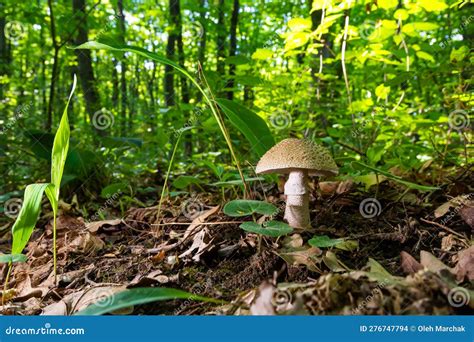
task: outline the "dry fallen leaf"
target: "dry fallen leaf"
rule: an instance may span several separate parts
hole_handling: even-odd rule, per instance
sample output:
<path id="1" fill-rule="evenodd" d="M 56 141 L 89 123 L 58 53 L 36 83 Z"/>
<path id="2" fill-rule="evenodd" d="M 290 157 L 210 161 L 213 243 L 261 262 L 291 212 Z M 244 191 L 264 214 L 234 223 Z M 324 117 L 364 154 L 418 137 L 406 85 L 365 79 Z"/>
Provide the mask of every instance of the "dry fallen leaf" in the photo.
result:
<path id="1" fill-rule="evenodd" d="M 449 270 L 451 273 L 453 270 L 438 259 L 432 254 L 426 251 L 421 251 L 420 254 L 420 264 L 424 267 L 428 269 L 428 270 L 438 274 L 443 270 Z"/>
<path id="2" fill-rule="evenodd" d="M 101 227 L 106 226 L 114 226 L 118 225 L 123 221 L 120 219 L 113 219 L 111 220 L 106 220 L 91 222 L 86 223 L 86 228 L 92 233 L 97 232 Z"/>
<path id="3" fill-rule="evenodd" d="M 470 281 L 474 281 L 474 245 L 458 253 L 458 262 L 455 268 L 456 277 L 459 282 L 462 282 L 466 277 Z"/>
<path id="4" fill-rule="evenodd" d="M 462 195 L 454 198 L 443 204 L 436 209 L 434 213 L 435 218 L 437 218 L 441 217 L 445 215 L 449 212 L 451 208 L 462 208 L 468 206 L 471 195 Z"/>
<path id="5" fill-rule="evenodd" d="M 288 248 L 277 251 L 277 254 L 291 266 L 305 265 L 309 270 L 320 273 L 321 271 L 317 265 L 319 264 L 321 260 L 319 257 L 322 252 L 319 248 L 315 247 L 300 247 L 296 248 Z"/>
<path id="6" fill-rule="evenodd" d="M 191 234 L 193 234 L 202 223 L 206 222 L 206 219 L 217 212 L 218 212 L 220 206 L 216 206 L 214 207 L 213 207 L 209 210 L 203 212 L 202 214 L 195 218 L 187 228 L 184 234 L 183 239 L 184 240 L 188 238 Z"/>
<path id="7" fill-rule="evenodd" d="M 257 294 L 252 303 L 250 307 L 250 311 L 252 315 L 275 315 L 275 311 L 273 303 L 274 294 L 276 289 L 273 285 L 268 282 L 264 282 L 259 286 Z"/>
<path id="8" fill-rule="evenodd" d="M 401 267 L 406 274 L 412 274 L 417 272 L 422 269 L 423 269 L 423 266 L 412 256 L 408 253 L 404 251 L 402 251 L 400 255 L 401 257 Z"/>
<path id="9" fill-rule="evenodd" d="M 113 295 L 124 290 L 126 286 L 99 286 L 90 288 L 67 295 L 58 302 L 52 304 L 45 307 L 41 315 L 71 315 L 86 308 L 91 304 L 98 303 L 105 306 L 111 302 Z"/>

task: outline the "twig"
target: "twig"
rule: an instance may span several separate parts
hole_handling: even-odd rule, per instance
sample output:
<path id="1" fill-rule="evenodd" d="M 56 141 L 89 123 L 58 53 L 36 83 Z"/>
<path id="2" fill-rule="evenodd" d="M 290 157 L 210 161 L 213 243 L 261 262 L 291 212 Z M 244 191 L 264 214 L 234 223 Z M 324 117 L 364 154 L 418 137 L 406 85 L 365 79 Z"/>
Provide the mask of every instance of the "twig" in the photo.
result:
<path id="1" fill-rule="evenodd" d="M 197 225 L 212 225 L 231 224 L 239 224 L 245 222 L 243 221 L 225 221 L 223 222 L 206 222 L 200 223 Z M 169 223 L 153 224 L 149 224 L 152 226 L 158 226 L 177 225 L 188 225 L 188 226 L 193 223 L 190 222 L 188 223 L 172 222 L 167 222 Z"/>
<path id="2" fill-rule="evenodd" d="M 462 235 L 464 234 L 459 233 L 448 227 L 443 225 L 436 222 L 431 221 L 421 218 L 420 219 L 420 220 L 426 223 L 428 223 L 434 225 L 447 231 L 464 239 L 466 239 L 466 236 Z"/>

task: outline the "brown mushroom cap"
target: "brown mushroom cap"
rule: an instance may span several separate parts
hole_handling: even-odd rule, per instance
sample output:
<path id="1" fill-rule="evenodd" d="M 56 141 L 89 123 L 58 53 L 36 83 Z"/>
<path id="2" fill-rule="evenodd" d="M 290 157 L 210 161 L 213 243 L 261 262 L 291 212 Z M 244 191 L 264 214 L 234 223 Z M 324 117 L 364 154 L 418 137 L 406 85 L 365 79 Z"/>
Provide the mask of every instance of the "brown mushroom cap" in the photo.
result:
<path id="1" fill-rule="evenodd" d="M 256 173 L 260 174 L 271 173 L 280 173 L 285 174 L 300 169 L 307 171 L 311 175 L 318 175 L 329 176 L 338 174 L 338 168 L 327 149 L 306 139 L 300 139 L 290 138 L 282 141 L 275 145 L 262 156 L 256 167 Z"/>

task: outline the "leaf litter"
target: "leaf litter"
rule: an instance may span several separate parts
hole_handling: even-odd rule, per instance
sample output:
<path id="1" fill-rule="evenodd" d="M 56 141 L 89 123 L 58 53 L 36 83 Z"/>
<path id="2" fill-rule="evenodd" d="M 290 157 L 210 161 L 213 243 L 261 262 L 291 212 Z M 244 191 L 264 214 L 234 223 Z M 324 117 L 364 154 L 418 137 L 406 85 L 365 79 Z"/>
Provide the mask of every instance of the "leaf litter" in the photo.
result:
<path id="1" fill-rule="evenodd" d="M 236 315 L 311 314 L 326 315 L 345 314 L 465 314 L 474 309 L 474 250 L 472 245 L 472 194 L 452 194 L 448 198 L 439 191 L 429 194 L 411 191 L 394 201 L 399 186 L 388 181 L 378 185 L 377 198 L 383 208 L 377 217 L 367 218 L 360 215 L 359 204 L 366 198 L 373 197 L 373 180 L 370 176 L 341 182 L 323 182 L 313 187 L 311 200 L 312 230 L 277 238 L 260 237 L 239 228 L 240 222 L 223 214 L 221 201 L 209 196 L 200 198 L 202 208 L 192 220 L 185 216 L 179 201 L 170 199 L 163 202 L 162 218 L 157 218 L 157 207 L 131 208 L 120 218 L 109 212 L 110 219 L 87 223 L 76 209 L 63 210 L 58 219 L 58 253 L 59 281 L 54 284 L 52 258 L 52 237 L 50 216 L 44 215 L 26 249 L 27 262 L 15 264 L 2 309 L 4 314 L 72 315 L 94 303 L 106 302 L 107 298 L 124 289 L 143 287 L 169 287 L 188 291 L 196 295 L 225 300 L 227 304 L 172 300 L 165 302 L 144 304 L 120 310 L 112 314 L 213 314 Z M 462 287 L 469 297 L 459 305 L 453 302 L 453 292 Z M 278 189 L 274 186 L 266 196 L 277 205 L 281 205 Z M 307 242 L 315 236 L 326 236 L 315 247 Z M 271 218 L 282 220 L 281 212 Z M 9 238 L 7 234 L 1 241 L 6 244 Z"/>

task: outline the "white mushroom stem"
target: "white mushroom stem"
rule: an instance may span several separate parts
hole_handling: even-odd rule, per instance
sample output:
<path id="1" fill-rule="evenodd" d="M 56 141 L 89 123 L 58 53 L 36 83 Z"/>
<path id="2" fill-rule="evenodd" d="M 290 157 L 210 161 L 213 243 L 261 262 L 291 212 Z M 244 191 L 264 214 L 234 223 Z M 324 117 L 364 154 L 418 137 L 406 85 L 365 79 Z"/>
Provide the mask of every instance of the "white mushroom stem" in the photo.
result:
<path id="1" fill-rule="evenodd" d="M 297 170 L 290 171 L 288 179 L 284 187 L 286 198 L 286 205 L 284 218 L 292 228 L 306 229 L 310 226 L 309 205 L 309 195 L 307 185 L 307 172 L 302 170 Z"/>

